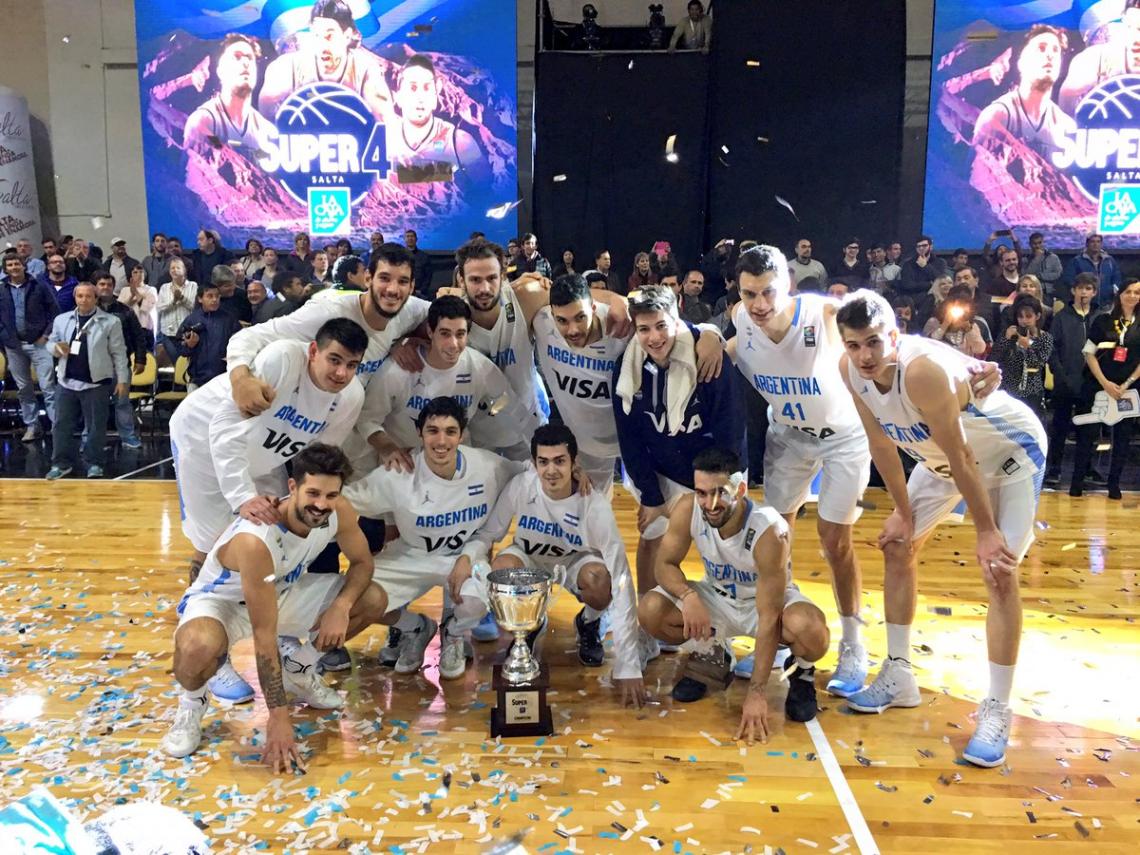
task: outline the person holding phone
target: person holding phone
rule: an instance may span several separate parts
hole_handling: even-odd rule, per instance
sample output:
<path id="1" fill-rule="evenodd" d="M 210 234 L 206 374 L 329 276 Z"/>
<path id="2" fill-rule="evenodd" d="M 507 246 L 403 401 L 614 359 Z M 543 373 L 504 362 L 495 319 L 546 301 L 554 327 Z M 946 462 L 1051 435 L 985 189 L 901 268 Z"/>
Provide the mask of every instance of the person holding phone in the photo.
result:
<path id="1" fill-rule="evenodd" d="M 1042 328 L 1043 312 L 1039 299 L 1031 294 L 1020 294 L 1012 305 L 1014 322 L 1006 327 L 1004 333 L 994 344 L 993 358 L 1002 368 L 1002 388 L 1013 397 L 1026 403 L 1041 420 L 1044 413 L 1043 405 L 1045 368 L 1052 353 L 1053 341 L 1051 335 Z"/>
<path id="2" fill-rule="evenodd" d="M 981 331 L 980 321 L 974 316 L 974 307 L 969 287 L 964 286 L 953 286 L 944 300 L 938 305 L 933 316 L 926 323 L 923 335 L 938 341 L 942 341 L 969 356 L 980 357 L 986 352 L 987 345 Z"/>

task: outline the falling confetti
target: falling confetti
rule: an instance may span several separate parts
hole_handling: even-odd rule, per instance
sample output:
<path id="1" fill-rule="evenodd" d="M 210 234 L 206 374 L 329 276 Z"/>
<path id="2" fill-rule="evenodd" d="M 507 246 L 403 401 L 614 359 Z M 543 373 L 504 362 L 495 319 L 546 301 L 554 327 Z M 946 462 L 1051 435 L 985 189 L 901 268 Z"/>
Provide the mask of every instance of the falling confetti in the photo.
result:
<path id="1" fill-rule="evenodd" d="M 787 200 L 777 194 L 775 197 L 776 202 L 789 211 L 798 223 L 799 222 L 799 218 L 791 204 Z"/>
<path id="2" fill-rule="evenodd" d="M 553 181 L 556 183 L 566 182 L 567 178 L 567 174 L 558 174 L 553 177 Z"/>
<path id="3" fill-rule="evenodd" d="M 759 67 L 760 63 L 759 60 L 746 60 L 746 67 Z"/>
<path id="4" fill-rule="evenodd" d="M 499 206 L 488 209 L 486 213 L 486 217 L 499 220 L 503 219 L 513 210 L 521 204 L 522 198 L 513 202 L 505 203 Z"/>
<path id="5" fill-rule="evenodd" d="M 70 40 L 70 35 L 64 35 L 61 40 L 63 44 L 69 44 L 71 39 Z"/>
<path id="6" fill-rule="evenodd" d="M 665 153 L 666 160 L 669 162 L 674 163 L 678 162 L 679 158 L 675 151 L 676 134 L 673 134 L 668 137 L 666 144 Z"/>

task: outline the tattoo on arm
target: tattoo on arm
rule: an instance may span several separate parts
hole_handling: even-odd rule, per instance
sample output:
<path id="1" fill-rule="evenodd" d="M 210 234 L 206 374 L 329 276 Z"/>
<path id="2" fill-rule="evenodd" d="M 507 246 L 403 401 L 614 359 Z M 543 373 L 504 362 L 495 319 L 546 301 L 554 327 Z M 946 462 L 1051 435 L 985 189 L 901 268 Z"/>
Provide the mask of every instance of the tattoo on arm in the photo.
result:
<path id="1" fill-rule="evenodd" d="M 256 654 L 256 663 L 259 681 L 267 707 L 271 709 L 286 706 L 288 702 L 283 684 L 280 657 L 276 655 L 270 657 L 260 654 Z"/>

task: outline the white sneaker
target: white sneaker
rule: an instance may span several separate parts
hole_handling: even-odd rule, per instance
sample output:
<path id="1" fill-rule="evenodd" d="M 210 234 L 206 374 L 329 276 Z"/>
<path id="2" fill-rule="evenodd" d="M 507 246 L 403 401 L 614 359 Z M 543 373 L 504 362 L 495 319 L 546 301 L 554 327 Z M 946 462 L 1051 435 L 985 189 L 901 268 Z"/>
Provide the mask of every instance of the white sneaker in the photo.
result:
<path id="1" fill-rule="evenodd" d="M 437 631 L 438 625 L 432 618 L 420 615 L 420 625 L 417 629 L 403 633 L 401 652 L 394 669 L 397 673 L 406 674 L 414 673 L 422 668 L 426 650 Z"/>
<path id="2" fill-rule="evenodd" d="M 448 626 L 446 622 L 440 633 L 441 639 L 439 665 L 440 676 L 445 679 L 457 679 L 462 677 L 465 673 L 467 665 L 467 658 L 464 639 L 463 635 L 453 636 L 448 632 Z"/>
<path id="3" fill-rule="evenodd" d="M 874 682 L 847 698 L 847 705 L 854 710 L 867 713 L 880 713 L 891 707 L 899 707 L 912 708 L 921 705 L 921 696 L 917 681 L 908 663 L 903 660 L 887 658 Z"/>
<path id="4" fill-rule="evenodd" d="M 317 665 L 302 665 L 286 655 L 282 660 L 282 681 L 287 694 L 295 701 L 301 702 L 315 709 L 341 709 L 345 702 L 338 692 L 323 681 L 319 675 Z"/>
<path id="5" fill-rule="evenodd" d="M 236 670 L 233 666 L 231 660 L 227 659 L 207 682 L 207 688 L 218 699 L 233 704 L 242 704 L 253 700 L 255 694 L 253 689 Z"/>
<path id="6" fill-rule="evenodd" d="M 987 768 L 999 766 L 1004 763 L 1010 733 L 1011 711 L 1008 705 L 992 698 L 987 698 L 980 706 L 976 718 L 977 726 L 974 734 L 963 752 L 964 759 L 975 765 Z"/>
<path id="7" fill-rule="evenodd" d="M 200 745 L 202 733 L 202 720 L 208 707 L 208 701 L 191 706 L 179 703 L 170 729 L 162 739 L 160 745 L 162 751 L 170 757 L 181 758 L 194 753 Z"/>
<path id="8" fill-rule="evenodd" d="M 661 653 L 661 646 L 659 641 L 647 633 L 643 628 L 639 628 L 638 645 L 638 654 L 643 672 L 649 662 L 659 657 Z"/>
<path id="9" fill-rule="evenodd" d="M 867 657 L 864 647 L 859 644 L 851 645 L 841 641 L 839 645 L 839 655 L 837 665 L 833 674 L 827 685 L 827 690 L 831 695 L 841 697 L 849 697 L 860 691 L 864 686 L 868 670 Z"/>

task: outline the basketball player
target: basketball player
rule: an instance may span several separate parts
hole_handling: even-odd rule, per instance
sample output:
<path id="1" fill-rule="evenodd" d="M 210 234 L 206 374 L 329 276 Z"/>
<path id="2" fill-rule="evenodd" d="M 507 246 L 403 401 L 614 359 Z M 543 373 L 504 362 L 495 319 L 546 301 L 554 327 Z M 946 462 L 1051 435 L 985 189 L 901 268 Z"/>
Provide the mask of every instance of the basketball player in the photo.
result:
<path id="1" fill-rule="evenodd" d="M 420 351 L 424 367 L 418 371 L 408 371 L 393 361 L 385 365 L 368 389 L 358 428 L 376 450 L 381 464 L 387 468 L 408 472 L 413 469 L 411 452 L 422 444 L 415 423 L 423 406 L 434 397 L 451 396 L 463 405 L 471 430 L 472 442 L 476 447 L 507 450 L 512 459 L 525 459 L 526 443 L 520 428 L 526 417 L 520 405 L 512 407 L 509 386 L 504 376 L 488 358 L 466 346 L 472 311 L 463 300 L 454 296 L 443 296 L 433 302 L 429 309 L 427 323 L 431 338 L 428 348 Z"/>
<path id="2" fill-rule="evenodd" d="M 1058 100 L 1062 110 L 1069 115 L 1073 115 L 1080 100 L 1097 85 L 1111 78 L 1140 73 L 1140 0 L 1125 0 L 1119 27 L 1107 42 L 1091 45 L 1080 52 L 1070 62 L 1068 72 L 1061 88 Z"/>
<path id="3" fill-rule="evenodd" d="M 419 54 L 410 57 L 400 71 L 395 100 L 401 119 L 388 126 L 387 153 L 399 184 L 408 184 L 453 181 L 462 175 L 475 186 L 482 187 L 490 183 L 492 175 L 486 156 L 473 136 L 453 123 L 434 115 L 438 105 L 438 80 L 433 62 L 427 55 Z"/>
<path id="4" fill-rule="evenodd" d="M 1067 46 L 1067 37 L 1063 30 L 1037 23 L 1029 30 L 1017 58 L 1018 84 L 982 110 L 974 127 L 974 144 L 989 138 L 1001 139 L 1000 128 L 1022 141 L 1049 162 L 1050 154 L 1061 149 L 1065 133 L 1076 128 L 1074 120 L 1063 112 L 1052 99 L 1053 88 L 1057 81 Z"/>
<path id="5" fill-rule="evenodd" d="M 622 701 L 640 709 L 645 697 L 638 643 L 639 634 L 632 576 L 612 507 L 604 494 L 593 490 L 583 496 L 574 474 L 578 449 L 576 437 L 567 425 L 550 424 L 540 427 L 532 437 L 530 447 L 533 466 L 517 476 L 504 488 L 482 528 L 467 544 L 463 553 L 473 561 L 483 560 L 493 545 L 504 538 L 516 517 L 518 522 L 512 542 L 495 554 L 491 569 L 536 567 L 552 571 L 559 565 L 565 566 L 565 577 L 555 580 L 584 604 L 575 619 L 579 662 L 588 667 L 601 667 L 605 657 L 600 631 L 602 612 L 609 608 L 614 637 L 615 659 L 612 681 L 621 688 Z M 463 603 L 462 586 L 471 574 L 470 566 L 457 566 L 448 583 L 454 602 Z M 450 654 L 451 661 L 462 661 L 460 651 Z M 441 652 L 441 664 L 449 659 L 449 650 Z"/>
<path id="6" fill-rule="evenodd" d="M 182 690 L 173 725 L 160 744 L 164 752 L 176 758 L 194 753 L 201 741 L 201 723 L 208 705 L 206 684 L 235 642 L 252 635 L 260 685 L 269 713 L 262 759 L 274 772 L 306 767 L 294 739 L 287 708 L 292 699 L 319 709 L 337 709 L 344 705 L 337 692 L 320 680 L 315 667 L 320 649 L 340 644 L 380 618 L 385 609 L 385 593 L 370 582 L 371 562 L 367 543 L 357 524 L 355 512 L 340 494 L 351 467 L 343 452 L 329 444 L 313 443 L 295 455 L 287 495 L 277 507 L 281 521 L 271 525 L 244 518 L 235 520 L 212 547 L 198 578 L 190 585 L 178 606 L 179 622 L 175 635 L 174 674 Z M 308 563 L 335 538 L 349 558 L 347 575 L 307 573 Z M 279 657 L 279 635 L 289 639 Z"/>
<path id="7" fill-rule="evenodd" d="M 837 318 L 846 351 L 840 370 L 866 429 L 872 457 L 896 505 L 878 538 L 885 562 L 884 593 L 889 655 L 873 684 L 848 698 L 848 705 L 857 711 L 879 713 L 893 706 L 916 707 L 922 700 L 909 662 L 910 634 L 916 603 L 916 559 L 927 536 L 965 500 L 977 532 L 977 555 L 990 598 L 986 622 L 991 684 L 977 715 L 977 727 L 962 756 L 978 766 L 992 767 L 1004 763 L 1011 719 L 1009 699 L 1021 631 L 1021 608 L 1017 569 L 1034 538 L 1034 519 L 1046 463 L 1044 428 L 1028 406 L 1001 390 L 979 403 L 969 389 L 968 358 L 943 343 L 898 333 L 892 308 L 881 296 L 864 290 L 845 299 Z M 895 446 L 919 461 L 907 481 Z"/>
<path id="8" fill-rule="evenodd" d="M 184 132 L 185 147 L 208 145 L 226 145 L 236 148 L 251 159 L 266 149 L 265 140 L 277 138 L 276 128 L 252 106 L 251 98 L 252 93 L 257 84 L 257 61 L 260 57 L 260 47 L 257 41 L 243 34 L 231 33 L 224 38 L 215 66 L 215 75 L 218 81 L 218 93 L 195 110 L 187 120 Z"/>
<path id="9" fill-rule="evenodd" d="M 460 445 L 468 421 L 464 407 L 452 397 L 435 397 L 420 410 L 416 423 L 423 447 L 412 453 L 412 472 L 378 469 L 346 489 L 346 495 L 360 514 L 372 517 L 392 513 L 399 533 L 374 559 L 373 581 L 387 593 L 389 610 L 382 622 L 401 631 L 391 635 L 379 658 L 382 664 L 394 664 L 397 673 L 413 673 L 422 668 L 425 650 L 439 627 L 435 620 L 403 608 L 438 586 L 446 586 L 449 575 L 458 567 L 470 567 L 472 561 L 463 553 L 464 545 L 485 520 L 504 485 L 523 469 L 523 464 L 511 462 L 493 453 Z M 460 665 L 443 676 L 460 677 L 466 666 L 466 655 L 458 629 L 452 626 L 445 608 L 441 649 L 446 650 L 449 644 L 460 643 Z"/>
<path id="10" fill-rule="evenodd" d="M 664 642 L 692 647 L 686 673 L 671 692 L 675 701 L 692 702 L 706 695 L 709 680 L 726 686 L 731 679 L 731 637 L 739 635 L 754 636 L 756 661 L 771 663 L 781 642 L 791 649 L 784 668 L 793 671 L 785 704 L 786 719 L 805 723 L 815 717 L 817 710 L 813 665 L 828 651 L 829 633 L 824 615 L 792 582 L 789 568 L 790 534 L 785 520 L 772 508 L 757 505 L 747 496 L 747 480 L 736 452 L 710 446 L 693 459 L 694 492 L 682 496 L 671 510 L 657 565 L 658 586 L 642 596 L 639 611 L 643 627 Z M 771 730 L 764 691 L 769 669 L 759 668 L 753 671 L 736 738 L 766 742 Z M 687 581 L 681 565 L 694 542 L 705 569 L 704 577 L 696 582 Z"/>
<path id="11" fill-rule="evenodd" d="M 391 64 L 360 46 L 360 35 L 348 4 L 343 0 L 317 0 L 312 7 L 308 40 L 301 43 L 297 50 L 279 56 L 268 65 L 258 103 L 262 114 L 273 119 L 287 97 L 306 84 L 317 82 L 337 83 L 358 93 L 369 107 L 377 121 L 386 124 L 394 117 L 391 92 L 386 81 L 386 74 Z"/>

